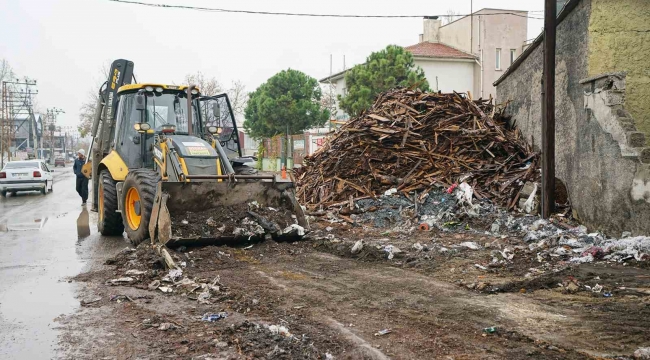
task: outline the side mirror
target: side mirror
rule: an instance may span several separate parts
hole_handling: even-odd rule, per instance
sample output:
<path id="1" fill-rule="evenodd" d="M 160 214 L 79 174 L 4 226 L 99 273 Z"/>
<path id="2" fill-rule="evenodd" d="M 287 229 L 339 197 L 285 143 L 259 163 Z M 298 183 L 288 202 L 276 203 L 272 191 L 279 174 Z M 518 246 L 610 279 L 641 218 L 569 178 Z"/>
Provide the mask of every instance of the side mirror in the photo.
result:
<path id="1" fill-rule="evenodd" d="M 145 95 L 141 93 L 137 93 L 135 97 L 135 109 L 141 111 L 146 109 L 145 104 Z"/>
<path id="2" fill-rule="evenodd" d="M 217 102 L 213 102 L 212 104 L 212 108 L 213 114 L 216 120 L 219 121 L 221 116 L 220 115 L 220 104 Z"/>

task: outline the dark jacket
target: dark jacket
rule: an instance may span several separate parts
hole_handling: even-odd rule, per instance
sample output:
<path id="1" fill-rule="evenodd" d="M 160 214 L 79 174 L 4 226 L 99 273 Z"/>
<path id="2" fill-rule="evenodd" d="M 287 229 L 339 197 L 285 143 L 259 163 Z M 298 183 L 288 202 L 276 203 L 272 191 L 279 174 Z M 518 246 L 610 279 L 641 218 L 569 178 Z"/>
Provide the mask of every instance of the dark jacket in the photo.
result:
<path id="1" fill-rule="evenodd" d="M 84 164 L 85 164 L 87 159 L 85 157 L 82 161 L 78 156 L 75 160 L 73 167 L 73 172 L 76 174 L 77 178 L 82 178 L 86 176 L 82 173 L 82 168 Z"/>

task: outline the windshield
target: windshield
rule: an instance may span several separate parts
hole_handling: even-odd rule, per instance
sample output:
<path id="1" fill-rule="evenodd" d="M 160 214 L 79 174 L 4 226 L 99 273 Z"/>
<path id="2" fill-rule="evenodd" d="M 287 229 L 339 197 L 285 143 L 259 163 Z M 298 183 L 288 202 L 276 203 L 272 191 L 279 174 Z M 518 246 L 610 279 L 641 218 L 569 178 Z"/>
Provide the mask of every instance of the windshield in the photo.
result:
<path id="1" fill-rule="evenodd" d="M 6 164 L 5 169 L 9 169 L 28 168 L 38 168 L 38 163 L 36 162 L 10 162 Z"/>
<path id="2" fill-rule="evenodd" d="M 162 131 L 162 126 L 167 124 L 176 126 L 176 133 L 188 133 L 187 110 L 187 99 L 184 93 L 172 94 L 168 93 L 160 95 L 155 95 L 152 93 L 146 93 L 147 101 L 146 120 L 156 132 Z M 199 131 L 198 118 L 196 109 L 194 109 L 193 116 L 193 132 Z"/>

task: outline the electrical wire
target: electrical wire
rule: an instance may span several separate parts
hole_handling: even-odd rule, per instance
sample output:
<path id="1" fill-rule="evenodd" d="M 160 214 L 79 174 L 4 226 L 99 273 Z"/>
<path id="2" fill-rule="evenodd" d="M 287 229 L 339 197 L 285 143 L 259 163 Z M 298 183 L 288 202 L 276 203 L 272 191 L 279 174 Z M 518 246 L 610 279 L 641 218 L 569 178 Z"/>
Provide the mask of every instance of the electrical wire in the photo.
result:
<path id="1" fill-rule="evenodd" d="M 107 1 L 129 4 L 154 7 L 180 9 L 200 11 L 234 13 L 261 15 L 278 15 L 285 16 L 308 17 L 352 18 L 411 18 L 436 17 L 444 17 L 450 15 L 370 15 L 348 14 L 324 14 L 302 13 L 274 12 L 262 11 L 242 10 L 215 8 L 198 7 L 182 5 L 173 5 L 154 3 L 147 3 L 138 1 L 126 0 L 109 0 Z M 473 15 L 480 16 L 505 15 L 511 15 L 528 18 L 543 20 L 543 18 L 524 15 L 512 12 L 498 12 L 500 13 L 478 14 Z M 454 15 L 454 17 L 462 17 L 469 16 L 471 15 Z"/>

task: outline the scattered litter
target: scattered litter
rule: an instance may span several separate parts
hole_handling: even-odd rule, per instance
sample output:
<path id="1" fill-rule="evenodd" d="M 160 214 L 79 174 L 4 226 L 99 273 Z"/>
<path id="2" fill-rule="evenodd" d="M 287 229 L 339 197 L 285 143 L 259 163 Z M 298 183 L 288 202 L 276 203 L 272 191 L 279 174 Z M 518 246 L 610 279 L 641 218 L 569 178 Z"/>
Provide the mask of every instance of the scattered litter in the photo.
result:
<path id="1" fill-rule="evenodd" d="M 162 281 L 165 282 L 175 282 L 181 279 L 183 274 L 183 271 L 179 269 L 171 269 L 165 277 L 163 277 Z"/>
<path id="2" fill-rule="evenodd" d="M 287 327 L 279 325 L 272 325 L 268 326 L 268 329 L 272 334 L 277 335 L 281 335 L 287 337 L 291 337 L 292 335 L 289 331 Z"/>
<path id="3" fill-rule="evenodd" d="M 254 245 L 252 244 L 243 248 L 244 250 L 245 248 L 245 250 L 253 248 Z"/>
<path id="4" fill-rule="evenodd" d="M 169 293 L 173 292 L 173 288 L 169 286 L 159 286 L 157 289 L 164 293 Z"/>
<path id="5" fill-rule="evenodd" d="M 157 329 L 161 331 L 173 330 L 179 327 L 172 323 L 161 323 L 159 327 Z"/>
<path id="6" fill-rule="evenodd" d="M 131 283 L 135 281 L 135 279 L 130 277 L 121 277 L 123 278 L 119 278 L 110 280 L 111 285 L 116 285 L 127 284 Z"/>
<path id="7" fill-rule="evenodd" d="M 301 226 L 297 224 L 293 224 L 289 226 L 282 230 L 282 234 L 284 235 L 291 236 L 301 236 L 305 235 L 305 229 Z"/>
<path id="8" fill-rule="evenodd" d="M 599 293 L 603 290 L 603 286 L 598 284 L 597 284 L 593 287 L 592 287 L 591 291 L 595 293 Z"/>
<path id="9" fill-rule="evenodd" d="M 97 302 L 101 301 L 101 297 L 100 297 L 89 300 L 81 300 L 80 303 L 81 306 L 87 306 Z"/>
<path id="10" fill-rule="evenodd" d="M 190 223 L 186 220 L 183 220 L 180 222 L 184 225 L 188 225 Z"/>
<path id="11" fill-rule="evenodd" d="M 114 295 L 110 296 L 110 301 L 113 301 L 119 303 L 126 301 L 133 302 L 133 299 L 130 297 L 126 295 Z"/>
<path id="12" fill-rule="evenodd" d="M 393 195 L 397 193 L 397 189 L 396 188 L 392 188 L 388 190 L 387 189 L 384 193 L 384 196 L 389 196 Z"/>
<path id="13" fill-rule="evenodd" d="M 203 315 L 201 321 L 208 322 L 214 322 L 227 318 L 228 314 L 225 312 L 218 312 L 220 313 L 211 314 L 207 313 Z"/>
<path id="14" fill-rule="evenodd" d="M 459 200 L 459 204 L 465 204 L 465 203 L 471 206 L 472 205 L 473 189 L 470 185 L 465 182 L 464 182 L 459 185 L 459 190 L 456 195 L 458 200 Z"/>
<path id="15" fill-rule="evenodd" d="M 390 245 L 386 245 L 382 250 L 388 254 L 387 258 L 390 260 L 394 258 L 395 255 L 401 253 L 402 251 L 398 248 L 396 246 Z"/>
<path id="16" fill-rule="evenodd" d="M 475 268 L 476 267 L 482 270 L 487 270 L 487 267 L 483 266 L 479 264 L 475 264 Z"/>
<path id="17" fill-rule="evenodd" d="M 635 359 L 641 360 L 650 360 L 650 347 L 646 347 L 644 348 L 640 348 L 635 351 L 633 355 Z"/>
<path id="18" fill-rule="evenodd" d="M 334 360 L 334 359 L 333 355 L 329 353 L 325 353 L 325 360 Z"/>
<path id="19" fill-rule="evenodd" d="M 483 332 L 488 334 L 492 334 L 497 332 L 497 327 L 493 326 L 492 327 L 488 327 L 483 329 Z"/>
<path id="20" fill-rule="evenodd" d="M 360 252 L 363 248 L 364 244 L 363 240 L 359 240 L 352 246 L 351 251 L 352 254 L 356 254 Z"/>
<path id="21" fill-rule="evenodd" d="M 482 248 L 480 245 L 475 242 L 462 242 L 464 243 L 460 243 L 459 246 L 465 247 L 474 250 L 478 250 Z"/>
<path id="22" fill-rule="evenodd" d="M 412 248 L 416 251 L 422 251 L 424 250 L 424 246 L 418 242 L 414 244 L 413 244 Z"/>
<path id="23" fill-rule="evenodd" d="M 604 298 L 605 297 L 609 297 L 608 298 L 613 296 L 614 295 L 610 292 L 607 292 L 603 293 Z"/>
<path id="24" fill-rule="evenodd" d="M 458 187 L 458 184 L 455 183 L 449 187 L 446 191 L 449 195 L 450 194 Z"/>
<path id="25" fill-rule="evenodd" d="M 160 280 L 154 280 L 148 285 L 148 289 L 152 291 L 156 290 L 160 285 Z"/>
<path id="26" fill-rule="evenodd" d="M 197 301 L 202 304 L 210 304 L 210 302 L 208 300 L 211 296 L 209 289 L 206 288 L 205 290 L 198 295 Z"/>
<path id="27" fill-rule="evenodd" d="M 381 336 L 386 335 L 391 333 L 393 331 L 390 329 L 384 329 L 375 333 L 374 336 Z"/>
<path id="28" fill-rule="evenodd" d="M 136 276 L 146 274 L 146 271 L 137 270 L 135 269 L 131 269 L 126 272 L 125 275 L 130 276 Z"/>

